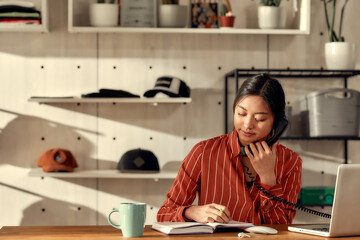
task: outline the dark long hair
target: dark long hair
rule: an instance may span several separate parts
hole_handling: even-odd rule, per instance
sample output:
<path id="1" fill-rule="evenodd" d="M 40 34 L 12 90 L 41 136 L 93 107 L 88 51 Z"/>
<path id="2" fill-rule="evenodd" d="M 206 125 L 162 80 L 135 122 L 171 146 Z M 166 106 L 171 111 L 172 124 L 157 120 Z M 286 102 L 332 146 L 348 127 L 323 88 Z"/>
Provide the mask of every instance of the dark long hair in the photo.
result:
<path id="1" fill-rule="evenodd" d="M 233 108 L 234 113 L 235 109 L 238 102 L 243 98 L 250 95 L 261 96 L 271 110 L 274 115 L 274 121 L 284 118 L 286 118 L 285 113 L 285 96 L 284 91 L 281 85 L 277 79 L 273 78 L 267 74 L 262 74 L 260 75 L 256 75 L 245 80 L 238 91 L 234 101 Z"/>

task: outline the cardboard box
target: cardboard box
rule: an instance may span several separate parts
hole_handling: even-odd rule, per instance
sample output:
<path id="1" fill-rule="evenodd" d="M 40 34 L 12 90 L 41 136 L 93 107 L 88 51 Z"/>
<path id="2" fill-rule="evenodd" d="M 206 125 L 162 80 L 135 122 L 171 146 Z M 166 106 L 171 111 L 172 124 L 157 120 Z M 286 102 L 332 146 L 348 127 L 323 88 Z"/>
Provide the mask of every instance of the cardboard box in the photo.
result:
<path id="1" fill-rule="evenodd" d="M 120 27 L 156 27 L 156 0 L 121 0 Z"/>

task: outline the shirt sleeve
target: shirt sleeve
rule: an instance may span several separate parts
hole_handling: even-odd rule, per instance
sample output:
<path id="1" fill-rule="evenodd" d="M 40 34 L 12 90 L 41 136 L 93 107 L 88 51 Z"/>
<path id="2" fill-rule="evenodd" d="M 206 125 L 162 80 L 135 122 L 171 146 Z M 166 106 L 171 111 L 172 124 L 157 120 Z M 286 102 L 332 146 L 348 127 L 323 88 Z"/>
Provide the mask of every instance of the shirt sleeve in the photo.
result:
<path id="1" fill-rule="evenodd" d="M 294 204 L 296 204 L 299 192 L 300 192 L 301 186 L 302 160 L 297 154 L 293 152 L 292 157 L 293 158 L 285 160 L 290 164 L 286 164 L 286 171 L 283 172 L 287 173 L 279 179 L 277 184 L 272 186 L 261 184 L 260 185 L 264 190 L 272 195 L 285 200 Z M 295 208 L 273 198 L 268 194 L 267 194 L 262 191 L 260 193 L 260 210 L 262 218 L 262 222 L 266 224 L 291 224 L 296 212 Z"/>
<path id="2" fill-rule="evenodd" d="M 202 145 L 203 144 L 199 143 L 193 147 L 193 148 L 186 157 L 183 162 L 175 180 L 171 188 L 167 194 L 165 201 L 159 210 L 157 214 L 157 222 L 174 221 L 178 222 L 191 221 L 183 216 L 184 211 L 187 207 L 191 206 L 196 197 L 197 192 L 200 187 L 201 164 L 202 152 Z"/>

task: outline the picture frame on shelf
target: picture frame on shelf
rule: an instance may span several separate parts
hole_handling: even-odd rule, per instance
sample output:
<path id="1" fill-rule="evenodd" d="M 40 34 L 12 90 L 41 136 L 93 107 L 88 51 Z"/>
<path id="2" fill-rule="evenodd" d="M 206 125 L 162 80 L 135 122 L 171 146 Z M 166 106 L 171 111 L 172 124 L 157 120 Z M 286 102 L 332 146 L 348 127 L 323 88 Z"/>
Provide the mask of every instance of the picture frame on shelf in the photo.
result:
<path id="1" fill-rule="evenodd" d="M 194 3 L 191 3 L 191 27 L 194 28 L 219 28 L 218 19 L 218 3 L 216 2 L 198 2 Z"/>

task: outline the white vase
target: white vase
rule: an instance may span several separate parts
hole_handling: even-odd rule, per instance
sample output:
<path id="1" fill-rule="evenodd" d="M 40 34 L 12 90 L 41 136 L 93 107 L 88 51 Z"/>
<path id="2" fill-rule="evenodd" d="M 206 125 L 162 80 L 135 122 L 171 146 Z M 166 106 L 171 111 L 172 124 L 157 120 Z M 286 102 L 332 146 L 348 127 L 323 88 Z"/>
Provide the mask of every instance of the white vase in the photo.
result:
<path id="1" fill-rule="evenodd" d="M 327 69 L 332 70 L 351 70 L 355 68 L 356 58 L 356 50 L 355 43 L 345 42 L 328 42 L 330 43 L 325 43 L 325 58 Z"/>
<path id="2" fill-rule="evenodd" d="M 159 27 L 171 27 L 178 28 L 185 27 L 187 23 L 187 6 L 180 5 L 164 4 L 165 5 L 160 5 L 159 10 Z"/>
<path id="3" fill-rule="evenodd" d="M 259 6 L 258 9 L 258 20 L 259 28 L 264 29 L 274 29 L 285 28 L 286 22 L 286 13 L 285 9 L 281 7 L 267 6 Z"/>
<path id="4" fill-rule="evenodd" d="M 119 5 L 115 4 L 103 3 L 95 3 L 91 4 L 89 9 L 90 25 L 98 27 L 111 27 L 116 26 L 118 25 L 119 15 Z"/>

